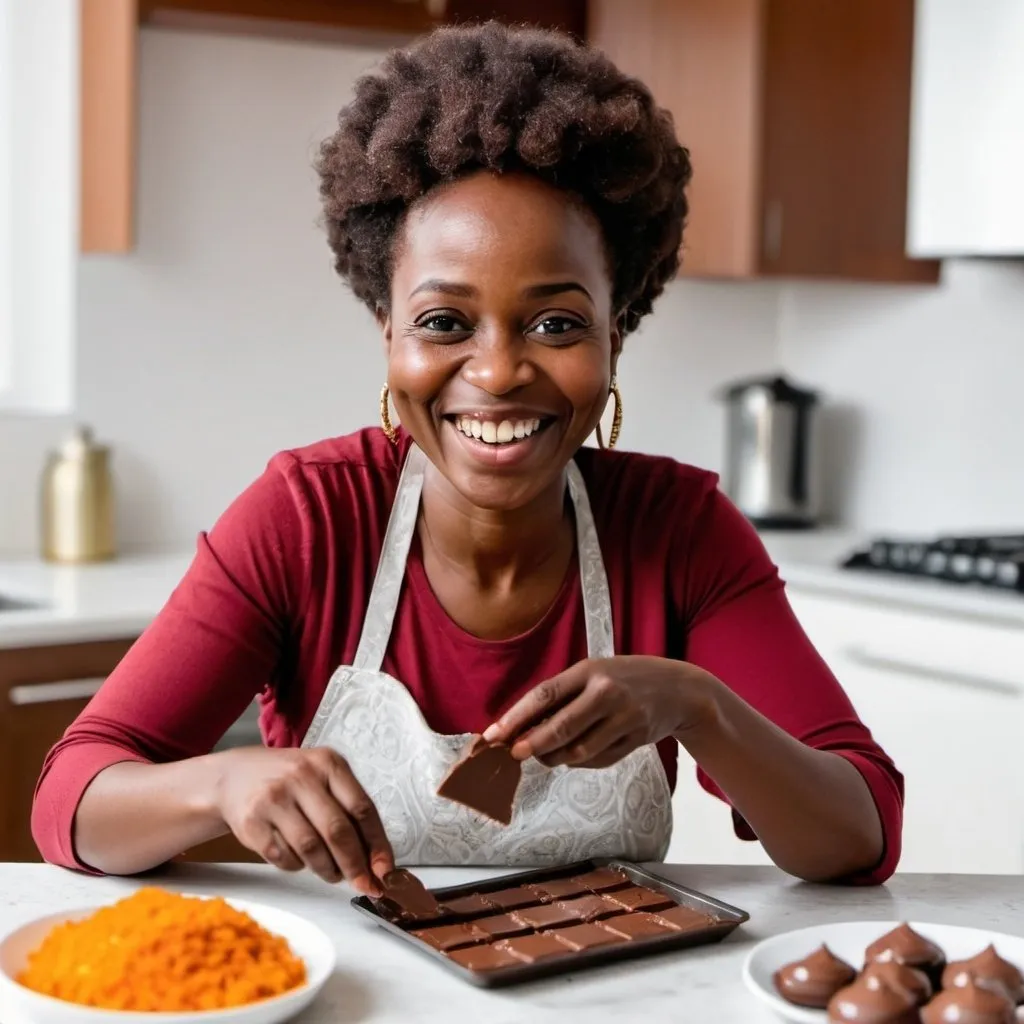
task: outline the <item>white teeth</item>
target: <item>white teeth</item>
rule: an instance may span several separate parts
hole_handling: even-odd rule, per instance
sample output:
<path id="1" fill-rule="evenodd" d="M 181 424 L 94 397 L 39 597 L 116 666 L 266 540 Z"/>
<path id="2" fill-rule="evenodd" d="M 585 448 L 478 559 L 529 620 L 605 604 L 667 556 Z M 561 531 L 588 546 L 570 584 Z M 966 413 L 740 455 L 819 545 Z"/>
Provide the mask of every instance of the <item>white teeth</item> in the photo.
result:
<path id="1" fill-rule="evenodd" d="M 468 416 L 457 416 L 454 422 L 457 429 L 464 434 L 489 444 L 503 444 L 528 437 L 540 428 L 540 418 L 524 420 L 481 421 Z"/>

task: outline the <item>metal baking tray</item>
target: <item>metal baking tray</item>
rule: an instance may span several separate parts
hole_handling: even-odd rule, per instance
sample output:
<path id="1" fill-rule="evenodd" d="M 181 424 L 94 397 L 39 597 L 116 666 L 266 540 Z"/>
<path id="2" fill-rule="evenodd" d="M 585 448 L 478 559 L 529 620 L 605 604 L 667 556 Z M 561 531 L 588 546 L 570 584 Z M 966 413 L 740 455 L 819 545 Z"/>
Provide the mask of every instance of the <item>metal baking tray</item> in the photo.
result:
<path id="1" fill-rule="evenodd" d="M 669 951 L 719 942 L 750 918 L 748 913 L 707 895 L 669 881 L 634 863 L 615 858 L 595 858 L 552 869 L 531 870 L 481 880 L 477 882 L 431 890 L 439 902 L 477 893 L 483 894 L 511 887 L 569 877 L 601 867 L 619 869 L 634 882 L 663 893 L 678 904 L 711 916 L 716 922 L 706 928 L 636 939 L 609 946 L 569 953 L 555 958 L 482 971 L 472 971 L 411 934 L 406 929 L 382 916 L 368 897 L 359 895 L 350 901 L 354 908 L 423 955 L 430 957 L 466 982 L 482 988 L 499 988 L 549 977 L 565 975 L 601 965 Z"/>

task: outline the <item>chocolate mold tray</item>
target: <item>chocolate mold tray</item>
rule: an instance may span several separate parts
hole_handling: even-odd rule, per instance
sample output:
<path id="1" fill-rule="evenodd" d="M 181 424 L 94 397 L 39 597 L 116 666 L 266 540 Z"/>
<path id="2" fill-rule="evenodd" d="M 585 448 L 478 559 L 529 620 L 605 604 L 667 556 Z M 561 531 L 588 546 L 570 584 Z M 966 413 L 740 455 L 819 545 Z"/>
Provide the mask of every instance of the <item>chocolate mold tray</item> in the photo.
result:
<path id="1" fill-rule="evenodd" d="M 396 923 L 379 910 L 372 900 L 362 895 L 351 900 L 353 907 L 396 937 L 471 984 L 485 988 L 504 987 L 668 951 L 717 943 L 750 918 L 748 913 L 705 894 L 677 884 L 631 862 L 613 858 L 598 858 L 551 869 L 520 872 L 430 891 L 441 904 L 464 897 L 490 894 L 573 878 L 605 867 L 621 873 L 633 885 L 652 890 L 677 906 L 707 917 L 707 924 L 697 923 L 681 930 L 631 938 L 623 937 L 600 946 L 575 950 L 568 946 L 557 954 L 530 962 L 517 962 L 485 969 L 471 969 L 442 951 L 417 936 L 412 932 L 462 922 L 472 923 L 483 918 L 530 909 L 497 907 L 465 913 L 451 913 L 430 922 Z M 645 918 L 645 914 L 623 908 L 597 920 L 603 926 L 621 927 L 624 918 Z M 503 938 L 498 934 L 487 942 L 476 941 L 457 950 L 461 954 L 490 947 L 502 949 Z M 564 928 L 539 924 L 529 929 L 528 938 L 558 931 L 571 934 L 572 922 Z M 544 900 L 538 895 L 536 905 L 557 905 L 555 897 Z M 593 919 L 581 918 L 575 927 L 592 927 Z M 605 893 L 611 898 L 622 888 Z"/>

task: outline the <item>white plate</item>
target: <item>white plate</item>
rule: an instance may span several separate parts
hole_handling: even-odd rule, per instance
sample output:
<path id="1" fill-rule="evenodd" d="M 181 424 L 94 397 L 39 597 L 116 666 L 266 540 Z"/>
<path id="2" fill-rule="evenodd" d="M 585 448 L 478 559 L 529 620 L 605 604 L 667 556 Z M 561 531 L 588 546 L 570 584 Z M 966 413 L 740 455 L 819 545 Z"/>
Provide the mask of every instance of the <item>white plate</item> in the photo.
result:
<path id="1" fill-rule="evenodd" d="M 901 923 L 897 921 L 859 921 L 828 924 L 789 932 L 762 941 L 751 950 L 743 966 L 743 980 L 749 990 L 783 1019 L 798 1024 L 822 1024 L 828 1019 L 825 1011 L 798 1007 L 781 998 L 776 992 L 772 979 L 774 972 L 787 963 L 802 959 L 824 943 L 837 956 L 859 970 L 863 964 L 864 952 L 868 945 Z M 943 949 L 949 961 L 971 958 L 992 942 L 1001 956 L 1024 969 L 1024 938 L 979 929 L 939 924 L 909 922 L 911 927 Z"/>
<path id="2" fill-rule="evenodd" d="M 159 1024 L 276 1024 L 291 1019 L 312 1002 L 334 969 L 336 956 L 332 941 L 322 930 L 302 917 L 270 906 L 232 898 L 226 902 L 250 915 L 264 928 L 286 939 L 294 953 L 306 963 L 307 982 L 297 989 L 248 1006 L 201 1012 L 129 1012 L 86 1007 L 39 994 L 18 984 L 14 978 L 26 964 L 28 955 L 42 940 L 52 927 L 64 921 L 79 919 L 92 913 L 100 907 L 79 908 L 42 917 L 26 924 L 4 937 L 0 944 L 0 1016 L 5 1024 Z"/>

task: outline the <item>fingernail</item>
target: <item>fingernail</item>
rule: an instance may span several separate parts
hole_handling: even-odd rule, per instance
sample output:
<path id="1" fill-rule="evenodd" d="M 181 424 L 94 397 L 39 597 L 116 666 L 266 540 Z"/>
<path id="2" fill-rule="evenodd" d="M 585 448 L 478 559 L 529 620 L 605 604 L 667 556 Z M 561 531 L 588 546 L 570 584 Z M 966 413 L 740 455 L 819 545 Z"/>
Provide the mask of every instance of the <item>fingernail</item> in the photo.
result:
<path id="1" fill-rule="evenodd" d="M 375 898 L 382 895 L 382 890 L 373 879 L 366 875 L 360 875 L 352 879 L 352 886 L 367 895 Z"/>
<path id="2" fill-rule="evenodd" d="M 500 730 L 498 724 L 492 724 L 483 732 L 482 737 L 486 742 L 492 742 L 499 734 Z"/>
<path id="3" fill-rule="evenodd" d="M 530 757 L 530 749 L 529 744 L 523 742 L 512 745 L 510 752 L 513 758 L 520 761 L 524 761 Z"/>

